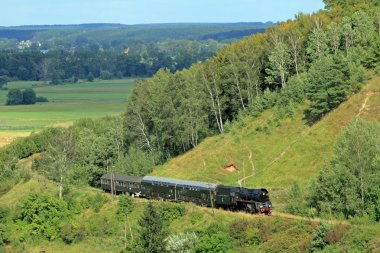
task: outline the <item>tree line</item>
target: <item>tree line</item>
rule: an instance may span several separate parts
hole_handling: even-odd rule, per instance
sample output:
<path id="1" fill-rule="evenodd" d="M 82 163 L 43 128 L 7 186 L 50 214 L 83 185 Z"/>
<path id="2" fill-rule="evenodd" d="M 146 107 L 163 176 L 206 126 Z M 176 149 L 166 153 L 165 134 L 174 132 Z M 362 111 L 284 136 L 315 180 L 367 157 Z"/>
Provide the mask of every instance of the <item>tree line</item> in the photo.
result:
<path id="1" fill-rule="evenodd" d="M 216 53 L 222 45 L 215 41 L 202 42 L 192 41 L 166 41 L 159 43 L 137 43 L 127 54 L 122 51 L 109 50 L 105 51 L 99 50 L 54 50 L 46 52 L 42 52 L 38 50 L 32 51 L 6 50 L 0 51 L 0 76 L 7 77 L 12 80 L 33 80 L 52 81 L 52 83 L 68 82 L 72 79 L 86 79 L 90 76 L 96 78 L 107 79 L 128 77 L 135 76 L 151 76 L 156 73 L 159 69 L 164 68 L 168 69 L 173 72 L 185 68 L 190 67 L 192 63 L 203 61 Z"/>
<path id="2" fill-rule="evenodd" d="M 305 114 L 309 124 L 313 124 L 345 100 L 351 94 L 359 90 L 360 84 L 367 79 L 366 68 L 373 68 L 379 65 L 380 41 L 376 18 L 371 11 L 356 11 L 352 7 L 350 13 L 340 13 L 342 16 L 323 11 L 312 15 L 299 14 L 294 21 L 288 21 L 269 29 L 266 33 L 249 37 L 222 49 L 213 57 L 202 64 L 196 64 L 188 69 L 172 73 L 168 70 L 161 70 L 150 79 L 139 81 L 129 99 L 125 116 L 125 131 L 137 146 L 146 151 L 156 150 L 168 157 L 177 155 L 195 147 L 208 136 L 225 132 L 230 122 L 243 115 L 257 116 L 265 109 L 276 106 L 286 115 L 289 108 L 308 99 L 311 103 Z"/>

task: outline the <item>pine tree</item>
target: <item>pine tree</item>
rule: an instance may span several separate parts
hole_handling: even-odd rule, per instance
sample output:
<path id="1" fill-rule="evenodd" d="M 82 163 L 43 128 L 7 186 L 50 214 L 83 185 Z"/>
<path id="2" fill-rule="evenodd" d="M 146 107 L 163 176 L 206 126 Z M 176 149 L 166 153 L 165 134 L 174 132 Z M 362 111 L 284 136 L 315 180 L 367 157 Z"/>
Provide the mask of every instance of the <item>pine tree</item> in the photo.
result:
<path id="1" fill-rule="evenodd" d="M 311 252 L 315 252 L 319 250 L 321 250 L 325 248 L 327 243 L 326 244 L 325 235 L 328 230 L 328 225 L 325 225 L 327 224 L 321 222 L 318 226 L 314 234 L 314 238 L 311 244 Z"/>
<path id="2" fill-rule="evenodd" d="M 143 253 L 160 253 L 165 251 L 166 245 L 165 239 L 167 235 L 167 232 L 164 225 L 162 218 L 158 212 L 155 206 L 153 206 L 151 202 L 145 208 L 143 215 L 138 222 L 140 227 L 139 232 L 139 236 L 137 244 L 135 248 L 134 247 L 134 252 Z"/>

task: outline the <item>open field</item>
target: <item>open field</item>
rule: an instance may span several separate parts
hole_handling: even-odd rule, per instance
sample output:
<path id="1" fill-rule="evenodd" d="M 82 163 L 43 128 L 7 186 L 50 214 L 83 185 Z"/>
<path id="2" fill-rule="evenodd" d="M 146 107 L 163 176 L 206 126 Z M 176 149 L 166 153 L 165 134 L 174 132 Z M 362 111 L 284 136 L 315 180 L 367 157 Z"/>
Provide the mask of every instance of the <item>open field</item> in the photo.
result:
<path id="1" fill-rule="evenodd" d="M 85 82 L 81 83 L 39 87 L 34 89 L 38 96 L 43 96 L 49 99 L 49 103 L 38 103 L 34 105 L 6 106 L 5 105 L 7 91 L 1 90 L 0 93 L 0 146 L 7 144 L 14 138 L 22 136 L 26 136 L 33 131 L 38 131 L 48 126 L 65 126 L 69 125 L 75 120 L 82 118 L 93 118 L 122 113 L 125 109 L 127 97 L 133 87 L 134 79 L 126 79 L 122 80 L 98 81 L 91 83 Z M 30 88 L 34 84 L 38 84 L 38 82 L 13 82 L 8 84 L 8 88 Z"/>

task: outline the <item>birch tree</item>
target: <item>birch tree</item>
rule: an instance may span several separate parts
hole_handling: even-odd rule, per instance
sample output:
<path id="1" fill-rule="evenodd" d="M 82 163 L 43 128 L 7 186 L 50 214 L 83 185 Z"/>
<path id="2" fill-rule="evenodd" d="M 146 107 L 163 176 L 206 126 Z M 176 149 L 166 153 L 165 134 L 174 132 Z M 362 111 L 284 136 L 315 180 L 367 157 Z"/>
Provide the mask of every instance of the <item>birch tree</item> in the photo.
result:
<path id="1" fill-rule="evenodd" d="M 76 156 L 76 149 L 74 143 L 74 138 L 73 133 L 71 129 L 64 129 L 62 128 L 57 135 L 53 137 L 48 146 L 47 153 L 46 153 L 49 160 L 48 164 L 49 168 L 50 174 L 53 178 L 53 180 L 57 182 L 59 187 L 59 197 L 61 200 L 63 196 L 63 192 L 65 181 L 70 169 L 70 165 L 71 165 Z"/>
<path id="2" fill-rule="evenodd" d="M 202 81 L 205 87 L 208 94 L 210 107 L 215 119 L 219 132 L 222 133 L 224 132 L 223 109 L 224 105 L 223 92 L 220 82 L 220 76 L 216 74 L 217 68 L 213 62 L 209 61 L 203 66 L 199 67 Z"/>
<path id="3" fill-rule="evenodd" d="M 301 54 L 303 45 L 302 44 L 303 40 L 302 35 L 300 31 L 297 27 L 291 27 L 289 31 L 288 32 L 287 37 L 289 41 L 291 52 L 293 62 L 296 74 L 298 77 L 300 70 L 300 66 Z"/>
<path id="4" fill-rule="evenodd" d="M 289 68 L 291 56 L 287 45 L 280 36 L 276 35 L 272 36 L 273 49 L 269 55 L 268 60 L 269 58 L 269 68 L 265 69 L 268 75 L 266 78 L 267 83 L 272 84 L 279 84 L 283 88 L 285 87 L 287 79 L 289 75 Z"/>
<path id="5" fill-rule="evenodd" d="M 320 59 L 327 55 L 329 52 L 328 42 L 328 38 L 326 32 L 322 29 L 322 25 L 318 22 L 316 22 L 316 26 L 309 37 L 307 52 L 310 57 L 312 61 L 318 59 Z"/>

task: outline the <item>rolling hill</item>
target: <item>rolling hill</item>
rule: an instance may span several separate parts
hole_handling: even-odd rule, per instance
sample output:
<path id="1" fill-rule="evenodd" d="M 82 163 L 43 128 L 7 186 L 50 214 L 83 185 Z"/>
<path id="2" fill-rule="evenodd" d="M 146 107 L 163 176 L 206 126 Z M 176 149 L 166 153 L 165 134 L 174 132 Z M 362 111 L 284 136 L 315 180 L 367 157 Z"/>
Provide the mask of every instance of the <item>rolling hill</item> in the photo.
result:
<path id="1" fill-rule="evenodd" d="M 281 122 L 279 126 L 275 126 L 273 110 L 269 110 L 257 119 L 247 119 L 243 122 L 238 122 L 233 125 L 228 133 L 208 138 L 193 150 L 155 169 L 152 175 L 185 179 L 215 182 L 237 186 L 240 179 L 246 187 L 265 187 L 271 189 L 275 202 L 293 182 L 297 182 L 304 187 L 308 186 L 315 178 L 321 168 L 331 157 L 335 140 L 341 129 L 349 122 L 357 117 L 373 120 L 380 122 L 380 77 L 375 77 L 366 84 L 359 93 L 355 94 L 337 108 L 311 127 L 306 124 L 303 112 L 307 105 L 300 106 L 292 119 L 287 119 Z M 236 171 L 225 170 L 226 165 L 235 165 Z"/>

